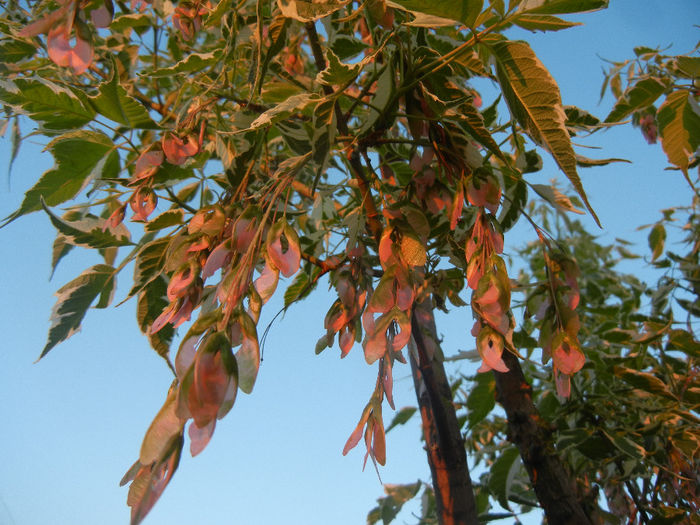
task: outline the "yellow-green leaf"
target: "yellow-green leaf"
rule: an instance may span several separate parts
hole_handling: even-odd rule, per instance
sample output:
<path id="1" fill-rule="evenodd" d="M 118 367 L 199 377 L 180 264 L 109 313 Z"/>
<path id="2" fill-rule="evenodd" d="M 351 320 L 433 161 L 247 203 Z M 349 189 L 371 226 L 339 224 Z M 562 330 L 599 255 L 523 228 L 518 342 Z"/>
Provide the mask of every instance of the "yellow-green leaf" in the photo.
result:
<path id="1" fill-rule="evenodd" d="M 314 21 L 330 14 L 346 5 L 350 0 L 277 0 L 278 6 L 283 16 L 305 22 Z"/>
<path id="2" fill-rule="evenodd" d="M 566 115 L 564 111 L 558 86 L 548 71 L 526 42 L 505 40 L 490 45 L 496 60 L 496 69 L 497 77 L 512 115 L 534 141 L 548 150 L 576 190 L 597 224 L 600 223 L 587 198 L 576 169 L 576 158 L 566 126 Z"/>
<path id="3" fill-rule="evenodd" d="M 662 146 L 670 162 L 686 172 L 690 162 L 690 158 L 700 145 L 700 110 L 697 103 L 692 97 L 689 91 L 679 90 L 668 95 L 666 99 L 657 112 L 657 119 Z"/>

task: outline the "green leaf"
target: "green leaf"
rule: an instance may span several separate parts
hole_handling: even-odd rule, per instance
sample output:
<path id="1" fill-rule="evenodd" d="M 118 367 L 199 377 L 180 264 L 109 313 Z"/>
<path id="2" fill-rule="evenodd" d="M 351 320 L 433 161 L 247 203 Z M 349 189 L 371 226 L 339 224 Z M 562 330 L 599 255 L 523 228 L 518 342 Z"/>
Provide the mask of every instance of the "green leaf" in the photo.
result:
<path id="1" fill-rule="evenodd" d="M 36 184 L 26 192 L 19 209 L 4 219 L 3 226 L 21 216 L 42 209 L 41 198 L 50 206 L 59 205 L 75 197 L 91 179 L 98 178 L 105 172 L 111 175 L 118 170 L 119 159 L 114 143 L 103 133 L 88 131 L 76 131 L 64 134 L 51 141 L 46 149 L 50 150 L 56 162 L 55 167 L 45 172 Z"/>
<path id="2" fill-rule="evenodd" d="M 608 5 L 608 0 L 524 0 L 520 5 L 521 12 L 544 14 L 562 14 L 586 12 L 606 8 Z"/>
<path id="3" fill-rule="evenodd" d="M 144 245 L 137 254 L 134 269 L 133 286 L 127 297 L 131 297 L 142 290 L 152 281 L 162 274 L 164 269 L 165 261 L 167 257 L 167 250 L 170 240 L 168 237 L 158 239 L 154 240 Z"/>
<path id="4" fill-rule="evenodd" d="M 639 81 L 625 91 L 615 104 L 609 115 L 605 119 L 605 123 L 619 122 L 637 110 L 644 109 L 653 104 L 663 93 L 665 89 L 665 85 L 655 78 L 646 78 Z"/>
<path id="5" fill-rule="evenodd" d="M 32 57 L 36 51 L 36 47 L 30 43 L 22 40 L 10 38 L 0 43 L 0 63 L 5 64 L 16 63 L 26 58 Z"/>
<path id="6" fill-rule="evenodd" d="M 395 427 L 399 425 L 403 425 L 408 422 L 413 415 L 417 411 L 417 407 L 404 407 L 398 411 L 394 417 L 391 422 L 387 427 L 385 432 L 388 432 Z"/>
<path id="7" fill-rule="evenodd" d="M 663 253 L 666 236 L 666 230 L 662 223 L 657 223 L 652 228 L 648 237 L 648 242 L 649 246 L 652 251 L 652 262 L 659 258 Z"/>
<path id="8" fill-rule="evenodd" d="M 259 115 L 251 124 L 249 129 L 256 129 L 273 124 L 288 117 L 292 113 L 302 109 L 312 102 L 312 95 L 307 93 L 302 93 L 290 97 L 283 102 Z"/>
<path id="9" fill-rule="evenodd" d="M 600 223 L 588 200 L 576 170 L 576 158 L 565 123 L 566 118 L 557 84 L 526 42 L 518 41 L 501 41 L 491 45 L 496 61 L 496 71 L 498 80 L 511 113 L 536 144 L 542 145 L 551 153 L 557 163 L 574 187 L 598 225 Z"/>
<path id="10" fill-rule="evenodd" d="M 621 379 L 635 388 L 676 401 L 676 397 L 671 392 L 663 381 L 652 374 L 635 370 L 617 365 L 613 369 L 614 374 Z"/>
<path id="11" fill-rule="evenodd" d="M 127 228 L 122 224 L 110 230 L 104 228 L 106 221 L 105 219 L 88 216 L 82 219 L 75 221 L 67 221 L 55 215 L 42 200 L 42 204 L 52 223 L 56 228 L 64 237 L 66 242 L 74 246 L 78 246 L 96 249 L 131 245 L 130 234 Z"/>
<path id="12" fill-rule="evenodd" d="M 310 22 L 324 17 L 330 14 L 348 4 L 350 0 L 277 0 L 278 6 L 283 16 L 304 22 Z"/>
<path id="13" fill-rule="evenodd" d="M 471 390 L 468 396 L 466 404 L 468 411 L 468 428 L 471 429 L 486 418 L 495 405 L 495 378 L 493 374 L 477 374 L 474 380 L 476 384 Z"/>
<path id="14" fill-rule="evenodd" d="M 159 127 L 150 117 L 145 107 L 135 99 L 127 94 L 126 89 L 119 84 L 118 77 L 116 73 L 116 65 L 113 64 L 113 71 L 111 79 L 99 85 L 97 95 L 90 97 L 90 102 L 97 112 L 111 120 L 125 126 L 129 129 L 158 129 Z"/>
<path id="15" fill-rule="evenodd" d="M 576 162 L 578 166 L 583 167 L 589 167 L 604 166 L 613 163 L 618 162 L 631 163 L 631 161 L 626 159 L 618 158 L 596 159 L 592 159 L 585 157 L 581 155 L 576 155 Z"/>
<path id="16" fill-rule="evenodd" d="M 504 509 L 511 510 L 508 501 L 512 483 L 517 472 L 520 467 L 519 452 L 516 447 L 512 446 L 504 450 L 492 464 L 488 485 L 490 490 L 497 498 L 500 504 Z"/>
<path id="17" fill-rule="evenodd" d="M 42 358 L 59 343 L 67 339 L 77 332 L 88 309 L 91 305 L 110 285 L 113 280 L 114 268 L 103 264 L 99 264 L 86 270 L 78 277 L 62 287 L 56 292 L 57 300 L 52 312 L 48 341 L 38 359 Z"/>
<path id="18" fill-rule="evenodd" d="M 329 47 L 326 51 L 326 68 L 318 73 L 315 81 L 321 84 L 330 86 L 335 85 L 345 86 L 355 79 L 362 69 L 364 61 L 357 62 L 350 64 L 346 64 L 341 61 Z"/>
<path id="19" fill-rule="evenodd" d="M 116 34 L 125 33 L 127 29 L 135 29 L 139 34 L 151 26 L 151 20 L 148 15 L 140 13 L 130 13 L 118 16 L 113 20 L 109 27 L 110 32 Z"/>
<path id="20" fill-rule="evenodd" d="M 170 227 L 183 224 L 184 220 L 184 211 L 181 209 L 175 209 L 171 210 L 167 210 L 148 222 L 143 229 L 148 232 L 155 232 Z"/>
<path id="21" fill-rule="evenodd" d="M 678 90 L 668 95 L 666 99 L 657 112 L 657 119 L 662 146 L 670 162 L 686 172 L 689 166 L 690 158 L 697 150 L 700 145 L 700 109 L 697 102 L 687 90 Z"/>
<path id="22" fill-rule="evenodd" d="M 95 113 L 84 95 L 80 92 L 75 92 L 59 86 L 47 80 L 34 77 L 35 78 L 20 78 L 13 80 L 0 80 L 0 101 L 27 115 L 31 119 L 41 124 L 45 130 L 54 131 L 78 129 L 94 119 Z"/>
<path id="23" fill-rule="evenodd" d="M 506 189 L 505 196 L 498 221 L 504 233 L 514 226 L 519 218 L 521 213 L 525 208 L 527 201 L 527 185 L 523 179 L 519 178 L 514 184 Z"/>
<path id="24" fill-rule="evenodd" d="M 473 26 L 483 7 L 483 0 L 393 0 L 393 4 L 405 10 L 416 13 L 452 20 L 463 24 L 469 28 Z"/>
<path id="25" fill-rule="evenodd" d="M 293 303 L 307 297 L 311 291 L 315 288 L 316 282 L 312 283 L 310 278 L 305 271 L 301 271 L 296 274 L 291 285 L 289 285 L 285 291 L 284 298 L 284 307 L 287 308 Z"/>
<path id="26" fill-rule="evenodd" d="M 680 70 L 691 78 L 695 78 L 700 77 L 700 57 L 684 56 L 678 56 L 675 60 L 676 65 Z"/>
<path id="27" fill-rule="evenodd" d="M 69 244 L 64 236 L 59 233 L 53 243 L 52 254 L 52 260 L 51 264 L 52 268 L 51 273 L 52 278 L 58 264 L 63 257 L 73 249 L 73 245 Z"/>
<path id="28" fill-rule="evenodd" d="M 524 29 L 532 31 L 557 31 L 580 25 L 583 25 L 580 23 L 567 21 L 554 16 L 546 15 L 522 14 L 513 19 L 515 24 Z"/>
<path id="29" fill-rule="evenodd" d="M 162 275 L 158 274 L 144 287 L 142 287 L 137 304 L 137 321 L 142 332 L 147 335 L 152 348 L 169 363 L 169 353 L 175 330 L 172 324 L 167 324 L 154 334 L 150 334 L 150 327 L 157 318 L 169 304 L 166 295 L 168 283 Z"/>
<path id="30" fill-rule="evenodd" d="M 456 115 L 462 128 L 475 140 L 503 161 L 505 158 L 501 150 L 486 126 L 482 115 L 475 106 L 469 102 L 464 102 L 459 108 Z"/>
<path id="31" fill-rule="evenodd" d="M 199 71 L 215 64 L 221 59 L 221 52 L 209 52 L 207 53 L 192 53 L 182 60 L 172 66 L 158 69 L 154 71 L 144 73 L 144 76 L 151 77 L 167 77 L 181 73 L 190 73 Z"/>
<path id="32" fill-rule="evenodd" d="M 531 187 L 543 198 L 556 208 L 565 212 L 571 212 L 579 214 L 583 214 L 584 212 L 576 208 L 568 197 L 556 188 L 551 186 L 538 184 L 532 184 Z"/>

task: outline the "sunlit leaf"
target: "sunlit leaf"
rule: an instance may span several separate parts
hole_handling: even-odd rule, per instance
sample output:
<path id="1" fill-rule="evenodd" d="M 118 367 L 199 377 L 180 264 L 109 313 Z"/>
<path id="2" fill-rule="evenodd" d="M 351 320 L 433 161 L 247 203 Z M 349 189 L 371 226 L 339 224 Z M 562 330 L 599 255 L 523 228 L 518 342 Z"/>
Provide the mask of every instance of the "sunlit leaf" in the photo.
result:
<path id="1" fill-rule="evenodd" d="M 641 80 L 635 83 L 632 87 L 625 91 L 623 95 L 617 102 L 605 120 L 605 123 L 618 122 L 625 118 L 635 111 L 646 108 L 654 103 L 663 93 L 665 89 L 665 85 L 656 78 L 650 77 Z"/>
<path id="2" fill-rule="evenodd" d="M 304 22 L 310 22 L 326 16 L 341 8 L 347 4 L 350 0 L 277 0 L 277 4 L 280 10 L 285 17 L 292 18 Z"/>
<path id="3" fill-rule="evenodd" d="M 115 228 L 109 229 L 105 228 L 105 219 L 94 217 L 86 217 L 76 221 L 67 221 L 57 216 L 44 204 L 44 209 L 49 216 L 52 223 L 63 236 L 65 241 L 75 246 L 79 246 L 96 249 L 131 245 L 130 234 L 127 228 L 122 223 Z"/>
<path id="4" fill-rule="evenodd" d="M 72 91 L 41 78 L 35 77 L 31 78 L 20 78 L 13 80 L 0 80 L 0 101 L 7 105 L 15 108 L 20 112 L 39 123 L 47 130 L 56 131 L 78 129 L 92 120 L 95 114 L 86 97 L 81 91 Z"/>
<path id="5" fill-rule="evenodd" d="M 483 5 L 483 0 L 392 0 L 387 2 L 388 5 L 397 7 L 412 12 L 451 20 L 462 23 L 467 27 L 472 27 L 476 19 L 481 12 Z"/>
<path id="6" fill-rule="evenodd" d="M 151 327 L 155 321 L 169 304 L 166 296 L 167 282 L 164 277 L 156 274 L 155 278 L 151 280 L 144 286 L 140 289 L 137 304 L 137 322 L 142 333 L 147 336 L 152 348 L 169 363 L 169 353 L 175 330 L 171 324 L 168 324 L 161 329 L 154 333 L 151 333 Z"/>
<path id="7" fill-rule="evenodd" d="M 498 79 L 511 112 L 516 119 L 532 139 L 550 152 L 561 169 L 570 181 L 595 220 L 599 225 L 599 221 L 588 200 L 576 170 L 576 159 L 566 127 L 566 116 L 562 105 L 558 86 L 547 70 L 532 51 L 527 43 L 520 41 L 500 41 L 492 45 L 497 64 L 496 70 Z"/>
<path id="8" fill-rule="evenodd" d="M 134 98 L 128 95 L 126 90 L 119 82 L 115 64 L 113 64 L 113 70 L 111 79 L 99 85 L 97 95 L 90 97 L 90 103 L 98 113 L 113 121 L 128 127 L 130 129 L 155 129 L 159 127 L 151 118 L 146 108 Z"/>
<path id="9" fill-rule="evenodd" d="M 302 109 L 312 101 L 312 95 L 305 93 L 292 96 L 283 102 L 259 115 L 250 125 L 250 129 L 254 129 L 273 124 L 288 117 L 293 112 Z"/>
<path id="10" fill-rule="evenodd" d="M 77 332 L 88 309 L 103 292 L 113 279 L 114 273 L 114 268 L 103 264 L 99 264 L 86 270 L 78 277 L 62 287 L 56 293 L 57 301 L 52 311 L 48 340 L 38 359 L 43 358 L 51 349 Z"/>
<path id="11" fill-rule="evenodd" d="M 580 25 L 581 23 L 567 21 L 554 16 L 544 15 L 522 14 L 514 18 L 514 23 L 520 27 L 532 31 L 557 31 Z"/>
<path id="12" fill-rule="evenodd" d="M 578 13 L 591 11 L 606 8 L 608 4 L 608 0 L 523 0 L 520 4 L 519 10 L 530 13 L 549 14 L 557 14 Z"/>
<path id="13" fill-rule="evenodd" d="M 662 146 L 670 162 L 685 171 L 688 169 L 691 157 L 697 150 L 700 145 L 700 108 L 697 102 L 688 91 L 678 90 L 668 95 L 666 99 L 657 112 L 657 119 Z"/>
<path id="14" fill-rule="evenodd" d="M 45 172 L 33 187 L 25 193 L 24 198 L 18 210 L 4 219 L 4 225 L 25 214 L 42 209 L 42 197 L 48 206 L 56 206 L 74 198 L 92 179 L 104 176 L 114 177 L 119 168 L 119 160 L 114 143 L 103 133 L 88 131 L 78 131 L 64 134 L 51 141 L 47 147 L 54 157 L 56 163 L 55 167 Z"/>
<path id="15" fill-rule="evenodd" d="M 543 198 L 551 204 L 562 211 L 583 214 L 584 212 L 576 208 L 568 197 L 555 187 L 539 184 L 534 184 L 530 186 Z"/>
<path id="16" fill-rule="evenodd" d="M 184 59 L 169 67 L 161 68 L 157 70 L 147 73 L 148 77 L 168 77 L 176 74 L 198 72 L 217 63 L 221 58 L 221 52 L 214 52 L 204 53 L 192 53 L 187 55 Z"/>

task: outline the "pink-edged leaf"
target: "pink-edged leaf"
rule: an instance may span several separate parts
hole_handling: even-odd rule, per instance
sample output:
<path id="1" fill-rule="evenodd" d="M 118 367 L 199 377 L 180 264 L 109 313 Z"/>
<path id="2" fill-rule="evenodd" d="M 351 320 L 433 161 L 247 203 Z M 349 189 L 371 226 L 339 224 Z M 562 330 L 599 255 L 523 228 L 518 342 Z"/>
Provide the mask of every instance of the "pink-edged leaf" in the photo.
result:
<path id="1" fill-rule="evenodd" d="M 101 6 L 94 10 L 90 13 L 92 22 L 96 27 L 100 28 L 104 28 L 108 27 L 111 23 L 113 18 L 113 13 L 108 9 L 106 4 L 102 4 Z"/>
<path id="2" fill-rule="evenodd" d="M 175 358 L 175 366 L 177 377 L 181 380 L 187 372 L 194 362 L 196 354 L 196 348 L 200 338 L 198 334 L 183 341 L 179 348 Z"/>
<path id="3" fill-rule="evenodd" d="M 230 376 L 226 391 L 224 397 L 224 399 L 221 405 L 217 414 L 217 419 L 222 419 L 231 409 L 235 403 L 235 400 L 237 395 L 238 387 L 237 378 L 234 376 Z"/>
<path id="4" fill-rule="evenodd" d="M 204 280 L 213 275 L 218 270 L 228 264 L 232 258 L 231 243 L 229 239 L 220 244 L 209 254 L 202 270 L 202 279 Z"/>
<path id="5" fill-rule="evenodd" d="M 165 461 L 141 467 L 130 486 L 127 503 L 131 508 L 131 525 L 138 525 L 145 517 L 157 501 L 168 484 L 178 466 L 182 447 L 182 438 L 180 438 Z"/>
<path id="6" fill-rule="evenodd" d="M 384 356 L 387 351 L 387 340 L 385 332 L 377 332 L 367 339 L 364 348 L 364 353 L 367 364 L 372 364 L 378 359 Z"/>
<path id="7" fill-rule="evenodd" d="M 210 247 L 211 243 L 210 239 L 205 234 L 197 239 L 191 244 L 189 246 L 186 253 L 193 253 L 200 252 L 206 250 Z"/>
<path id="8" fill-rule="evenodd" d="M 393 231 L 393 228 L 386 228 L 383 232 L 380 240 L 378 252 L 382 267 L 386 270 L 390 266 L 395 259 L 393 251 L 393 246 L 394 244 L 391 235 Z"/>
<path id="9" fill-rule="evenodd" d="M 564 398 L 568 398 L 570 396 L 571 390 L 570 376 L 566 374 L 555 372 L 555 380 L 557 393 L 560 397 Z"/>
<path id="10" fill-rule="evenodd" d="M 279 222 L 270 229 L 270 235 L 268 235 L 267 249 L 267 253 L 271 261 L 280 271 L 286 277 L 290 277 L 299 270 L 301 257 L 298 237 L 292 228 L 283 223 Z M 286 242 L 286 248 L 282 244 L 282 235 L 284 235 Z"/>
<path id="11" fill-rule="evenodd" d="M 240 348 L 236 353 L 236 359 L 238 367 L 238 374 L 239 388 L 244 392 L 248 394 L 252 392 L 257 376 L 260 362 L 260 354 L 258 340 L 252 320 L 250 320 L 251 327 L 244 327 L 242 343 Z"/>
<path id="12" fill-rule="evenodd" d="M 142 222 L 148 222 L 148 216 L 155 210 L 157 203 L 157 196 L 153 190 L 147 187 L 141 187 L 135 191 L 129 201 L 130 206 L 134 214 L 132 218 L 133 221 Z"/>
<path id="13" fill-rule="evenodd" d="M 347 327 L 341 331 L 339 338 L 339 344 L 341 351 L 341 358 L 345 357 L 353 347 L 355 340 L 355 336 L 354 331 L 349 328 L 351 327 Z"/>
<path id="14" fill-rule="evenodd" d="M 167 133 L 163 136 L 162 143 L 162 148 L 168 163 L 176 165 L 182 165 L 190 157 L 199 152 L 199 145 L 196 138 L 190 135 L 187 136 L 183 139 L 173 133 Z"/>
<path id="15" fill-rule="evenodd" d="M 154 174 L 162 163 L 164 158 L 162 150 L 147 150 L 142 153 L 136 161 L 132 181 L 135 182 L 149 177 Z"/>
<path id="16" fill-rule="evenodd" d="M 62 67 L 71 67 L 77 75 L 85 72 L 91 64 L 94 54 L 91 43 L 82 39 L 78 36 L 75 37 L 75 46 L 71 46 L 69 30 L 65 25 L 59 25 L 49 30 L 47 41 L 48 54 L 51 60 L 58 65 Z"/>
<path id="17" fill-rule="evenodd" d="M 207 207 L 196 212 L 188 225 L 188 233 L 192 234 L 197 233 L 202 233 L 214 237 L 218 236 L 221 232 L 225 225 L 226 220 L 226 216 L 223 210 L 220 206 L 216 205 L 215 206 Z"/>
<path id="18" fill-rule="evenodd" d="M 279 271 L 267 262 L 266 263 L 261 274 L 254 282 L 254 286 L 264 304 L 271 298 L 275 291 L 279 280 Z"/>
<path id="19" fill-rule="evenodd" d="M 57 22 L 62 19 L 67 17 L 68 11 L 64 8 L 60 8 L 44 17 L 29 24 L 18 32 L 18 36 L 23 37 L 31 37 L 48 33 L 53 28 L 57 26 Z"/>
<path id="20" fill-rule="evenodd" d="M 392 349 L 395 353 L 399 351 L 408 344 L 411 336 L 411 324 L 409 316 L 395 307 L 392 312 L 393 317 L 400 331 L 394 336 L 392 343 Z"/>
<path id="21" fill-rule="evenodd" d="M 189 426 L 188 431 L 188 435 L 190 439 L 190 453 L 193 458 L 203 451 L 209 442 L 214 432 L 216 424 L 216 419 L 212 419 L 208 424 L 201 428 L 197 426 L 195 422 L 192 422 Z"/>
<path id="22" fill-rule="evenodd" d="M 232 234 L 233 247 L 237 252 L 242 253 L 246 252 L 255 236 L 256 228 L 256 224 L 253 220 L 245 218 L 239 218 L 235 223 Z"/>
<path id="23" fill-rule="evenodd" d="M 372 405 L 368 404 L 363 411 L 362 415 L 356 427 L 348 439 L 343 449 L 342 455 L 347 455 L 348 452 L 357 445 L 362 437 L 364 427 L 367 422 L 371 412 Z"/>
<path id="24" fill-rule="evenodd" d="M 383 364 L 382 384 L 384 392 L 386 396 L 387 401 L 390 407 L 395 410 L 395 407 L 393 399 L 393 384 L 392 363 L 391 359 L 385 358 Z"/>
<path id="25" fill-rule="evenodd" d="M 381 415 L 378 416 L 374 413 L 373 422 L 374 422 L 373 429 L 372 449 L 373 457 L 379 465 L 385 465 L 386 461 L 386 452 L 385 433 L 383 423 L 381 419 Z"/>
<path id="26" fill-rule="evenodd" d="M 224 400 L 229 382 L 229 375 L 224 366 L 220 350 L 212 352 L 200 349 L 195 360 L 193 388 L 190 392 L 190 411 L 197 425 L 201 427 L 206 425 L 217 416 L 219 409 Z M 191 396 L 193 391 L 195 395 Z"/>
<path id="27" fill-rule="evenodd" d="M 178 271 L 171 278 L 167 290 L 167 299 L 172 302 L 179 298 L 184 297 L 187 293 L 189 288 L 193 283 L 197 277 L 197 273 L 192 264 L 188 264 L 186 267 Z"/>
<path id="28" fill-rule="evenodd" d="M 170 321 L 175 329 L 185 322 L 189 321 L 193 310 L 195 306 L 189 297 L 186 297 L 176 304 L 180 304 L 180 306 L 173 317 L 170 320 Z"/>
<path id="29" fill-rule="evenodd" d="M 476 371 L 483 372 L 494 370 L 505 373 L 509 371 L 502 358 L 504 344 L 503 337 L 488 326 L 482 326 L 477 337 L 477 349 L 483 361 L 481 367 Z"/>
<path id="30" fill-rule="evenodd" d="M 572 343 L 566 334 L 561 332 L 554 337 L 552 344 L 553 349 L 552 354 L 553 364 L 562 374 L 571 375 L 579 371 L 585 363 L 585 358 L 583 354 L 576 344 Z"/>
<path id="31" fill-rule="evenodd" d="M 457 223 L 462 214 L 464 203 L 464 191 L 461 185 L 460 185 L 458 190 L 455 194 L 452 203 L 450 215 L 450 230 L 454 231 L 457 225 Z"/>
<path id="32" fill-rule="evenodd" d="M 182 433 L 184 421 L 177 417 L 175 410 L 176 403 L 175 402 L 176 398 L 175 391 L 173 390 L 149 427 L 143 440 L 139 457 L 139 461 L 144 465 L 148 465 L 154 462 L 163 460 L 175 437 Z"/>
<path id="33" fill-rule="evenodd" d="M 396 301 L 394 292 L 395 284 L 394 273 L 390 270 L 385 272 L 371 295 L 368 303 L 367 310 L 371 312 L 382 313 L 388 312 L 395 305 Z"/>
<path id="34" fill-rule="evenodd" d="M 149 331 L 149 335 L 152 335 L 156 333 L 161 330 L 164 326 L 168 324 L 177 313 L 178 303 L 171 303 L 156 319 L 151 326 Z"/>
<path id="35" fill-rule="evenodd" d="M 403 311 L 409 311 L 412 307 L 415 300 L 415 294 L 414 287 L 407 283 L 402 284 L 397 281 L 396 298 L 396 307 Z"/>

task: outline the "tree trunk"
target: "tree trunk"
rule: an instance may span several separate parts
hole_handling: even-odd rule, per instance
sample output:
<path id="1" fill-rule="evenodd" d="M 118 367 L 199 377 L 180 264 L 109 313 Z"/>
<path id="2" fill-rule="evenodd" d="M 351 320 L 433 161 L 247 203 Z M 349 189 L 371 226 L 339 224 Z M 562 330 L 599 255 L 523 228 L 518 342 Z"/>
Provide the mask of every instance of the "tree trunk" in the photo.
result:
<path id="1" fill-rule="evenodd" d="M 541 418 L 532 400 L 532 389 L 524 377 L 518 358 L 509 352 L 503 352 L 503 359 L 510 371 L 506 373 L 502 373 L 494 371 L 497 389 L 497 400 L 504 408 L 507 416 L 509 440 L 517 446 L 537 497 L 545 513 L 548 525 L 592 525 L 592 521 L 585 512 L 576 494 L 576 484 L 558 457 L 547 422 Z"/>
<path id="2" fill-rule="evenodd" d="M 431 309 L 426 303 L 416 306 L 412 316 L 412 337 L 409 343 L 411 366 L 418 403 L 420 410 L 427 454 L 432 476 L 438 518 L 440 525 L 478 525 L 478 520 L 474 495 L 468 468 L 464 443 L 457 420 L 456 412 L 440 352 L 435 324 Z"/>

